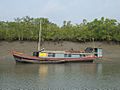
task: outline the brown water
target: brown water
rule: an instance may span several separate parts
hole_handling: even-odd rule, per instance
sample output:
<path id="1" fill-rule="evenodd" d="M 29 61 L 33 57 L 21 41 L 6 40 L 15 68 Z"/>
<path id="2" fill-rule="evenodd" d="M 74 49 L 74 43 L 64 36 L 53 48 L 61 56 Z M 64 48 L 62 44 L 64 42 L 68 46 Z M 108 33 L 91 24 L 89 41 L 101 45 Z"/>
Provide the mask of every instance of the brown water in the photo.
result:
<path id="1" fill-rule="evenodd" d="M 13 58 L 9 53 L 9 51 L 15 49 L 15 50 L 24 52 L 30 55 L 32 51 L 37 50 L 36 45 L 37 47 L 37 42 L 23 42 L 25 43 L 14 42 L 10 43 L 6 42 L 1 42 L 0 45 L 0 90 L 120 90 L 120 46 L 118 45 L 114 45 L 99 43 L 95 43 L 96 48 L 97 47 L 102 47 L 103 49 L 104 58 L 102 60 L 98 60 L 92 63 L 75 63 L 55 64 L 16 64 Z M 83 44 L 70 42 L 58 43 L 46 42 L 41 46 L 50 50 L 68 50 L 72 48 L 76 50 L 85 48 L 85 47 L 94 45 L 91 43 L 87 43 Z"/>

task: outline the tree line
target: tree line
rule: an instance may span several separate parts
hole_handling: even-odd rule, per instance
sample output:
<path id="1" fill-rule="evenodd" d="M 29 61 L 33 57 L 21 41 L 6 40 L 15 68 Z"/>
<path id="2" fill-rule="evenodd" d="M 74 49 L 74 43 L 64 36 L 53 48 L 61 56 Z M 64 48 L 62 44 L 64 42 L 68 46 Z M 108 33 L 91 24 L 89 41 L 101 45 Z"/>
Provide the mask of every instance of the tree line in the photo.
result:
<path id="1" fill-rule="evenodd" d="M 113 19 L 112 19 L 101 17 L 101 19 L 94 19 L 93 21 L 89 22 L 85 19 L 83 19 L 83 22 L 79 24 L 72 24 L 72 22 L 70 21 L 63 21 L 63 25 L 61 27 L 56 24 L 49 21 L 48 18 L 32 18 L 28 16 L 20 18 L 13 19 L 15 20 L 13 21 L 0 21 L 0 40 L 10 41 L 14 41 L 18 40 L 21 41 L 25 40 L 34 41 L 38 41 L 39 32 L 40 24 L 40 20 L 42 21 L 42 25 L 41 23 L 42 28 L 41 37 L 42 41 L 71 41 L 84 42 L 93 41 L 93 39 L 96 41 L 111 41 L 120 42 L 120 24 L 117 20 Z"/>

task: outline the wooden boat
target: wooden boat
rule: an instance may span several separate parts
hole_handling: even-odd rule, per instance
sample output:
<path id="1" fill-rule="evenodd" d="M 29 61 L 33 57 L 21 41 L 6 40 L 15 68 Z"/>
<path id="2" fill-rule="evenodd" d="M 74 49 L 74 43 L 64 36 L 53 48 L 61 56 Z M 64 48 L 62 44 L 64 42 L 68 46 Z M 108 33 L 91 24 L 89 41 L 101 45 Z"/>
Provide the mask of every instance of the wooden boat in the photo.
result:
<path id="1" fill-rule="evenodd" d="M 98 52 L 100 53 L 96 52 L 97 53 L 93 52 L 84 51 L 80 52 L 82 51 L 41 51 L 33 52 L 33 56 L 30 56 L 19 52 L 13 51 L 12 52 L 12 53 L 16 61 L 16 62 L 27 63 L 58 63 L 73 62 L 93 62 L 93 60 L 97 59 L 95 58 L 100 58 L 102 57 L 102 53 Z M 97 49 L 97 51 L 100 51 L 100 49 Z"/>
<path id="2" fill-rule="evenodd" d="M 38 51 L 32 53 L 34 54 L 31 56 L 18 52 L 14 51 L 12 51 L 12 55 L 13 55 L 16 61 L 16 62 L 27 63 L 58 63 L 73 62 L 93 62 L 93 60 L 96 60 L 94 59 L 102 57 L 102 49 L 98 48 L 90 48 L 90 47 L 85 49 L 84 51 L 76 51 L 72 50 L 68 51 L 45 51 L 43 48 L 42 50 L 40 49 L 41 33 L 41 20 L 40 23 L 39 38 L 38 47 Z"/>

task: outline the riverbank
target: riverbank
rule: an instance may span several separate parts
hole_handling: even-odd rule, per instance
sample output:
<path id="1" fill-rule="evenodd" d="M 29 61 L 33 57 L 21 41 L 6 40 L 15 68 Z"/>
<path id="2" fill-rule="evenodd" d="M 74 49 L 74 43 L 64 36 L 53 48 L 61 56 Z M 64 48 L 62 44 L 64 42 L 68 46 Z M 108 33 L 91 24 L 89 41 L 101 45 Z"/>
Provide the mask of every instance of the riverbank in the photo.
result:
<path id="1" fill-rule="evenodd" d="M 119 58 L 120 60 L 120 45 L 113 44 L 109 44 L 104 42 L 94 42 L 96 43 L 89 42 L 85 43 L 73 42 L 68 41 L 58 42 L 53 42 L 47 41 L 43 43 L 42 42 L 41 48 L 45 48 L 47 50 L 70 50 L 72 48 L 75 50 L 83 50 L 87 47 L 98 47 L 103 48 L 103 60 L 99 60 L 102 61 L 109 61 L 111 62 L 120 61 Z M 32 55 L 33 50 L 34 51 L 37 51 L 37 42 L 33 41 L 25 41 L 21 42 L 17 41 L 11 42 L 2 41 L 1 43 L 0 41 L 0 57 L 3 58 L 7 57 L 11 57 L 10 51 L 13 50 L 19 51 L 25 53 L 30 54 L 28 55 Z"/>

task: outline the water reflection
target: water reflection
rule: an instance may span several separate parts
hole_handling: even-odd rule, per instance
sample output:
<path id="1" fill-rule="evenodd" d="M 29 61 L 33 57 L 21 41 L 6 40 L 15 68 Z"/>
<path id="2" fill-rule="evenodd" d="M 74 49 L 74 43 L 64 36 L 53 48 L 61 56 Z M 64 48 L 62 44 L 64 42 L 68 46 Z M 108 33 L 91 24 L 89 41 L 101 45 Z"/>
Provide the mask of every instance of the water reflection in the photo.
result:
<path id="1" fill-rule="evenodd" d="M 48 74 L 48 65 L 45 64 L 41 64 L 39 67 L 38 71 L 40 79 L 41 78 L 42 79 L 46 78 L 46 77 Z"/>
<path id="2" fill-rule="evenodd" d="M 57 76 L 61 75 L 68 76 L 71 74 L 75 74 L 73 75 L 77 74 L 81 75 L 85 76 L 83 75 L 88 75 L 95 76 L 97 73 L 97 75 L 101 75 L 102 73 L 102 68 L 103 70 L 101 62 L 100 64 L 92 64 L 94 63 L 90 64 L 91 63 L 87 64 L 82 64 L 78 63 L 80 64 L 69 63 L 67 64 L 40 64 L 38 70 L 39 78 L 41 79 L 45 79 L 47 77 L 52 75 L 53 76 Z"/>
<path id="3" fill-rule="evenodd" d="M 102 72 L 103 66 L 100 62 L 99 64 L 95 64 L 97 65 L 96 69 L 97 71 L 97 75 L 102 75 Z"/>
<path id="4" fill-rule="evenodd" d="M 41 82 L 42 87 L 50 87 L 54 88 L 63 87 L 68 87 L 72 88 L 73 86 L 76 87 L 85 87 L 85 85 L 90 86 L 94 86 L 94 84 L 97 84 L 95 83 L 99 81 L 96 81 L 96 76 L 97 78 L 99 73 L 100 74 L 102 75 L 102 70 L 103 72 L 102 67 L 103 69 L 102 64 L 88 63 L 68 63 L 64 64 L 43 64 L 39 65 L 38 71 L 40 83 Z"/>
<path id="5" fill-rule="evenodd" d="M 120 83 L 120 81 L 119 77 L 120 73 L 119 68 L 120 68 L 120 64 L 112 64 L 94 63 L 66 63 L 64 64 L 16 64 L 0 65 L 0 87 L 4 87 L 2 88 L 8 87 L 12 87 L 14 90 L 14 86 L 16 88 L 20 87 L 24 88 L 24 89 L 28 87 L 33 88 L 50 88 L 52 87 L 57 88 L 62 87 L 66 88 L 81 87 L 91 87 L 95 88 L 97 86 L 100 88 L 105 86 L 109 87 L 113 87 L 117 86 L 119 87 L 118 83 Z M 116 82 L 113 82 L 114 81 Z"/>

